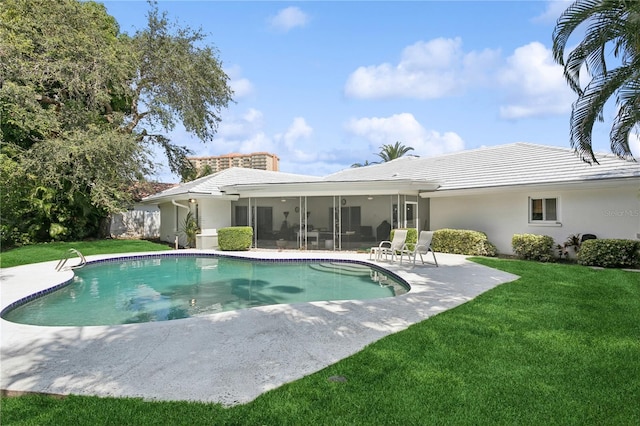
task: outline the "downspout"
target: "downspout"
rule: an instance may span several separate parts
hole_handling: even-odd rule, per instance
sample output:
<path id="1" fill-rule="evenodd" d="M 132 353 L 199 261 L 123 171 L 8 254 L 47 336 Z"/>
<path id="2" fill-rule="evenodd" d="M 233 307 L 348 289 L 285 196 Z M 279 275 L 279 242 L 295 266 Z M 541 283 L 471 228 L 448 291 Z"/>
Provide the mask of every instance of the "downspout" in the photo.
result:
<path id="1" fill-rule="evenodd" d="M 171 202 L 174 205 L 178 207 L 180 207 L 184 208 L 188 210 L 190 210 L 191 209 L 187 206 L 181 204 L 172 199 Z"/>

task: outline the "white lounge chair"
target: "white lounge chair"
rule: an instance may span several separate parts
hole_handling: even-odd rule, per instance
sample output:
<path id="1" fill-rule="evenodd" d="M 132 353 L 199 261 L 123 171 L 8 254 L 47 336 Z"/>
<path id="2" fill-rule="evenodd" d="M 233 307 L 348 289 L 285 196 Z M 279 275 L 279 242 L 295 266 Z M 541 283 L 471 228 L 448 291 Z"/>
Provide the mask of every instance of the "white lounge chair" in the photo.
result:
<path id="1" fill-rule="evenodd" d="M 428 254 L 428 251 L 432 253 L 436 267 L 438 265 L 435 253 L 431 247 L 431 243 L 433 238 L 434 231 L 421 231 L 417 242 L 411 250 L 406 243 L 400 251 L 400 258 L 401 264 L 404 255 L 406 254 L 410 260 L 413 256 L 413 264 L 415 265 L 417 255 L 420 255 L 421 260 L 423 265 L 425 262 L 422 254 Z"/>
<path id="2" fill-rule="evenodd" d="M 381 260 L 383 254 L 385 256 L 385 260 L 387 260 L 390 254 L 392 263 L 398 255 L 402 249 L 404 247 L 407 235 L 407 230 L 402 230 L 398 229 L 394 231 L 394 235 L 392 241 L 384 241 L 380 242 L 379 246 L 371 248 L 370 255 L 370 260 L 374 254 L 376 262 L 377 261 Z"/>

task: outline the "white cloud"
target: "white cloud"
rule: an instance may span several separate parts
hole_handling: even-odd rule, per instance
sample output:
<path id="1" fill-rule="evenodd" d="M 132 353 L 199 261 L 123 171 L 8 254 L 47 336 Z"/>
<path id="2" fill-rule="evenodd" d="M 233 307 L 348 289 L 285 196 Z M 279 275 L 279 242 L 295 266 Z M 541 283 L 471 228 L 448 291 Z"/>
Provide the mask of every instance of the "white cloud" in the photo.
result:
<path id="1" fill-rule="evenodd" d="M 545 11 L 540 15 L 532 19 L 533 22 L 544 24 L 554 24 L 561 15 L 575 0 L 551 0 L 547 2 Z"/>
<path id="2" fill-rule="evenodd" d="M 297 7 L 288 7 L 281 10 L 274 16 L 269 19 L 269 23 L 272 28 L 280 31 L 287 32 L 296 27 L 305 27 L 309 20 L 309 16 Z"/>
<path id="3" fill-rule="evenodd" d="M 380 98 L 402 97 L 424 99 L 439 98 L 462 92 L 471 84 L 484 80 L 485 70 L 499 57 L 499 52 L 487 49 L 481 52 L 465 53 L 462 49 L 462 42 L 460 38 L 450 39 L 438 38 L 426 42 L 420 41 L 403 49 L 400 62 L 395 66 L 388 63 L 377 65 L 359 67 L 349 76 L 345 85 L 345 94 L 350 97 L 371 99 Z"/>
<path id="4" fill-rule="evenodd" d="M 247 138 L 251 138 L 255 134 L 263 127 L 263 115 L 261 111 L 251 108 L 240 117 L 226 116 L 220 124 L 217 137 L 226 140 L 235 140 Z"/>
<path id="5" fill-rule="evenodd" d="M 296 142 L 302 139 L 306 139 L 310 137 L 313 133 L 313 129 L 307 124 L 304 118 L 300 117 L 296 117 L 283 136 L 283 139 L 286 146 L 291 149 L 291 148 L 295 147 Z"/>
<path id="6" fill-rule="evenodd" d="M 230 88 L 234 91 L 233 98 L 236 101 L 242 98 L 249 96 L 253 91 L 253 85 L 248 79 L 244 78 L 238 79 L 232 79 L 230 82 Z"/>
<path id="7" fill-rule="evenodd" d="M 374 153 L 379 152 L 379 147 L 386 144 L 394 144 L 397 140 L 406 146 L 415 148 L 410 154 L 422 156 L 432 156 L 464 149 L 464 142 L 460 136 L 454 132 L 447 132 L 441 133 L 437 131 L 425 129 L 411 113 L 402 113 L 386 117 L 378 117 L 354 119 L 350 120 L 345 126 L 346 131 L 367 140 Z"/>
<path id="8" fill-rule="evenodd" d="M 241 77 L 242 71 L 239 66 L 233 66 L 228 69 L 225 69 L 226 74 L 229 76 L 229 84 L 231 88 L 234 92 L 233 99 L 237 101 L 237 100 L 248 97 L 253 93 L 254 89 L 253 85 L 249 79 Z"/>
<path id="9" fill-rule="evenodd" d="M 571 111 L 571 104 L 575 99 L 575 95 L 568 86 L 563 75 L 563 68 L 555 63 L 550 50 L 538 42 L 532 42 L 515 50 L 512 56 L 507 59 L 505 67 L 498 74 L 498 83 L 506 92 L 506 104 L 500 107 L 500 116 L 508 119 L 565 114 Z"/>
<path id="10" fill-rule="evenodd" d="M 259 110 L 251 108 L 239 116 L 226 116 L 220 125 L 218 133 L 214 142 L 206 146 L 199 145 L 197 156 L 218 155 L 234 152 L 246 153 L 266 151 L 274 153 L 281 158 L 288 158 L 296 162 L 307 163 L 316 161 L 323 156 L 315 146 L 304 146 L 313 134 L 313 129 L 303 117 L 296 117 L 284 132 L 274 134 L 267 131 L 264 114 Z"/>
<path id="11" fill-rule="evenodd" d="M 275 147 L 272 139 L 267 135 L 263 132 L 259 132 L 250 136 L 250 138 L 242 140 L 240 143 L 238 151 L 242 153 L 263 152 L 273 152 Z"/>
<path id="12" fill-rule="evenodd" d="M 275 134 L 274 139 L 279 142 L 280 152 L 284 152 L 287 157 L 296 162 L 307 163 L 317 161 L 320 157 L 318 150 L 311 147 L 305 147 L 304 142 L 308 140 L 313 134 L 313 128 L 307 124 L 305 119 L 301 117 L 296 117 L 288 128 L 284 134 Z"/>

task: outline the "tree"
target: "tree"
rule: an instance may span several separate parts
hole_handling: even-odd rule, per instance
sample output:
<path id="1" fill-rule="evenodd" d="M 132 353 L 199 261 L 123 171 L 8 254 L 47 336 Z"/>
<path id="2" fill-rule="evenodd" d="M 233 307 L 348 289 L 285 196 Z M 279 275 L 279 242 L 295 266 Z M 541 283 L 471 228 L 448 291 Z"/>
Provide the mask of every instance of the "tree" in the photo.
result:
<path id="1" fill-rule="evenodd" d="M 210 165 L 206 164 L 199 169 L 195 168 L 191 162 L 187 166 L 182 169 L 181 174 L 181 182 L 187 182 L 207 176 L 213 174 L 213 170 Z"/>
<path id="2" fill-rule="evenodd" d="M 367 160 L 366 159 L 364 163 L 355 163 L 351 165 L 352 168 L 365 167 L 373 164 L 377 164 L 377 162 L 370 162 Z"/>
<path id="3" fill-rule="evenodd" d="M 203 32 L 171 25 L 152 3 L 148 17 L 148 27 L 132 36 L 120 33 L 118 25 L 101 4 L 76 0 L 3 0 L 0 4 L 0 135 L 2 139 L 3 178 L 1 235 L 3 243 L 76 238 L 96 234 L 99 220 L 111 212 L 119 211 L 130 202 L 129 189 L 133 183 L 152 173 L 155 165 L 150 161 L 151 144 L 159 144 L 165 150 L 170 168 L 178 173 L 186 162 L 187 148 L 175 144 L 164 135 L 179 122 L 189 131 L 204 141 L 211 141 L 220 121 L 220 112 L 231 100 L 232 92 L 214 49 L 206 46 Z"/>
<path id="4" fill-rule="evenodd" d="M 399 158 L 403 156 L 408 152 L 415 149 L 413 148 L 404 146 L 401 142 L 397 141 L 394 145 L 387 144 L 380 146 L 380 153 L 375 154 L 382 159 L 382 162 L 387 162 Z M 379 164 L 381 162 L 370 162 L 366 159 L 364 163 L 355 163 L 350 166 L 354 168 L 364 167 L 375 164 Z"/>
<path id="5" fill-rule="evenodd" d="M 401 142 L 397 141 L 394 145 L 386 144 L 380 147 L 380 153 L 376 154 L 381 158 L 383 162 L 387 162 L 401 157 L 410 151 L 414 150 L 414 148 L 404 146 Z"/>
<path id="6" fill-rule="evenodd" d="M 640 114 L 640 2 L 636 0 L 576 0 L 563 13 L 558 20 L 553 33 L 553 52 L 555 61 L 564 67 L 564 75 L 570 87 L 578 96 L 572 107 L 570 122 L 570 143 L 583 160 L 589 163 L 598 162 L 592 148 L 592 133 L 595 122 L 604 120 L 603 110 L 608 100 L 615 95 L 617 108 L 617 113 L 613 121 L 610 133 L 610 150 L 620 158 L 633 159 L 629 143 L 629 138 L 634 128 L 639 132 Z M 570 36 L 586 25 L 586 30 L 579 44 L 567 54 L 566 50 Z M 585 73 L 590 80 L 583 88 Z M 606 57 L 609 50 L 613 53 L 613 59 Z"/>
<path id="7" fill-rule="evenodd" d="M 130 91 L 130 113 L 126 118 L 125 129 L 130 132 L 136 130 L 143 140 L 161 145 L 165 149 L 171 170 L 178 174 L 187 162 L 185 157 L 189 152 L 186 148 L 173 145 L 162 133 L 156 133 L 157 129 L 168 133 L 180 121 L 186 130 L 206 142 L 212 140 L 221 120 L 220 113 L 232 100 L 232 92 L 228 84 L 228 77 L 223 71 L 215 49 L 209 46 L 198 47 L 206 41 L 202 31 L 176 27 L 170 24 L 165 13 L 160 14 L 155 6 L 150 11 L 148 17 L 148 28 L 137 32 L 131 43 L 136 61 L 134 79 L 129 83 Z"/>

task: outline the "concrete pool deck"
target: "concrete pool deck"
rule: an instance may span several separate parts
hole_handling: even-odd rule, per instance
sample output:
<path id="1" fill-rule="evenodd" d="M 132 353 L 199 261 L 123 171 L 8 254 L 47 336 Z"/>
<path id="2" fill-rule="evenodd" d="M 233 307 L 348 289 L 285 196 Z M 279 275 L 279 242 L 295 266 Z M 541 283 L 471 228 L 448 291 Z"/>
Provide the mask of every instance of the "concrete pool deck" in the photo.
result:
<path id="1" fill-rule="evenodd" d="M 0 320 L 0 389 L 7 393 L 33 392 L 121 397 L 139 397 L 150 400 L 184 400 L 220 403 L 230 405 L 249 402 L 264 392 L 313 373 L 359 351 L 369 344 L 427 318 L 459 305 L 500 284 L 515 280 L 517 276 L 469 262 L 463 256 L 438 253 L 439 268 L 432 264 L 419 265 L 369 261 L 399 275 L 411 285 L 411 291 L 401 296 L 383 299 L 275 305 L 171 321 L 110 326 L 64 327 L 29 326 Z M 2 309 L 27 296 L 69 280 L 73 272 L 55 272 L 56 261 L 2 269 L 0 276 L 0 301 Z M 367 254 L 348 252 L 251 251 L 239 253 L 223 253 L 255 258 L 294 258 L 349 259 L 369 262 Z M 125 255 L 87 256 L 88 261 Z"/>

